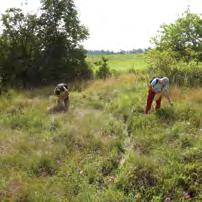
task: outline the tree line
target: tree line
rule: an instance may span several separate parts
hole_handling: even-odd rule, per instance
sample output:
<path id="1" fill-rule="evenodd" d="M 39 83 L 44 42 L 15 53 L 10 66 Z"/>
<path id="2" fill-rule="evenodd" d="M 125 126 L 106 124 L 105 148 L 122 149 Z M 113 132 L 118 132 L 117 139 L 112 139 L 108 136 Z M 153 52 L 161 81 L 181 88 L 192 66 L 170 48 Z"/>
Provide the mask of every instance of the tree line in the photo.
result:
<path id="1" fill-rule="evenodd" d="M 103 55 L 118 54 L 131 54 L 142 53 L 146 52 L 149 48 L 146 49 L 138 48 L 139 49 L 125 50 L 114 51 L 110 50 L 87 50 L 87 54 L 90 55 Z"/>

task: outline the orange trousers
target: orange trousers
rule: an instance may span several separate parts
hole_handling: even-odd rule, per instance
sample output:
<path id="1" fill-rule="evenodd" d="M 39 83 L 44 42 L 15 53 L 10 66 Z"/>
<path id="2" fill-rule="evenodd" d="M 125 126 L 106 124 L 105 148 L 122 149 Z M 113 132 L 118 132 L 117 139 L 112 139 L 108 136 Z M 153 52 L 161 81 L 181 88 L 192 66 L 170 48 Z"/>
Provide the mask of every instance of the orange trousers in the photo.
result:
<path id="1" fill-rule="evenodd" d="M 147 115 L 150 110 L 152 105 L 152 103 L 153 102 L 155 95 L 158 93 L 156 93 L 151 89 L 149 89 L 147 97 L 147 102 L 145 110 L 145 112 Z M 161 104 L 162 96 L 161 96 L 156 100 L 156 104 L 155 108 L 156 112 L 161 106 Z"/>

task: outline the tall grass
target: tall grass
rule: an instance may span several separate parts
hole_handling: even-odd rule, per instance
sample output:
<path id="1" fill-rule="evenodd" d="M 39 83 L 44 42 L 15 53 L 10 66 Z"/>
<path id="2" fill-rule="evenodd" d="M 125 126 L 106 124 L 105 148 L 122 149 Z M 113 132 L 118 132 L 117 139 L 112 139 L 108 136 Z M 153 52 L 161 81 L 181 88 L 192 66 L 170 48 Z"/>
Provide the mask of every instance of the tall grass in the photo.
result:
<path id="1" fill-rule="evenodd" d="M 131 74 L 125 74 L 107 79 L 91 81 L 73 89 L 70 93 L 71 104 L 68 113 L 48 114 L 47 107 L 50 103 L 49 96 L 52 92 L 51 88 L 38 89 L 20 92 L 13 90 L 8 91 L 5 95 L 0 97 L 0 196 L 0 201 L 89 201 L 102 202 L 109 201 L 113 202 L 152 201 L 163 201 L 167 198 L 172 201 L 185 201 L 187 197 L 194 201 L 200 201 L 201 197 L 200 183 L 201 134 L 202 126 L 201 87 L 195 88 L 172 86 L 170 90 L 174 103 L 173 107 L 168 107 L 167 102 L 163 99 L 162 109 L 155 113 L 153 109 L 150 115 L 144 115 L 147 91 L 148 75 L 136 72 Z"/>

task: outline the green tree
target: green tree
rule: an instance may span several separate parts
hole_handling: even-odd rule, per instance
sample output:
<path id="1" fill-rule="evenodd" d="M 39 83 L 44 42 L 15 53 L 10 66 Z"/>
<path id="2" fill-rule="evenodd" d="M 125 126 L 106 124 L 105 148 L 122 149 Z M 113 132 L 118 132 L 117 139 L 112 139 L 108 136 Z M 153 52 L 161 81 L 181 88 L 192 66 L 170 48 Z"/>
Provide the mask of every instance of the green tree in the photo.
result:
<path id="1" fill-rule="evenodd" d="M 0 37 L 0 73 L 4 83 L 23 85 L 24 86 L 34 78 L 34 74 L 36 74 L 37 70 L 37 62 L 38 58 L 40 49 L 40 41 L 37 35 L 38 31 L 40 28 L 37 23 L 37 19 L 36 15 L 29 15 L 31 14 L 24 15 L 21 9 L 11 8 L 13 9 L 9 9 L 2 15 L 3 31 L 2 35 Z"/>
<path id="2" fill-rule="evenodd" d="M 83 48 L 80 44 L 83 40 L 87 38 L 88 34 L 87 30 L 84 26 L 80 24 L 75 6 L 73 0 L 41 0 L 42 4 L 42 13 L 40 19 L 43 30 L 39 33 L 42 40 L 44 49 L 43 52 L 43 58 L 44 64 L 43 79 L 46 80 L 48 79 L 53 81 L 58 80 L 66 80 L 64 79 L 72 80 L 76 78 L 89 77 L 91 73 L 86 64 L 84 60 L 86 56 L 86 54 Z"/>
<path id="3" fill-rule="evenodd" d="M 184 61 L 188 62 L 192 60 L 202 60 L 202 20 L 199 15 L 192 13 L 188 10 L 187 11 L 183 13 L 182 17 L 178 18 L 175 22 L 167 25 L 166 24 L 161 26 L 161 30 L 159 34 L 160 35 L 158 35 L 152 39 L 152 41 L 156 46 L 157 50 L 162 51 L 171 50 L 177 60 L 183 59 Z"/>
<path id="4" fill-rule="evenodd" d="M 0 33 L 0 76 L 4 84 L 26 86 L 30 85 L 47 84 L 64 81 L 66 82 L 77 79 L 86 79 L 92 76 L 92 71 L 85 62 L 86 52 L 81 45 L 81 42 L 87 38 L 88 32 L 84 26 L 80 24 L 75 6 L 73 0 L 41 0 L 41 11 L 39 15 L 25 14 L 20 9 L 14 8 L 9 9 L 3 14 L 1 19 L 2 25 L 2 33 Z"/>

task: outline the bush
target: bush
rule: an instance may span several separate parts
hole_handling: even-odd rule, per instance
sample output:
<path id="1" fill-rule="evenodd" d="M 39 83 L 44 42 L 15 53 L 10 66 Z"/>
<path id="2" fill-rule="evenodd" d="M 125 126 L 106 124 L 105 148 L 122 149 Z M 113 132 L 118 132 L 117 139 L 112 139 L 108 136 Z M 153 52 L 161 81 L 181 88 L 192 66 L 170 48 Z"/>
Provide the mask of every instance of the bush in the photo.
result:
<path id="1" fill-rule="evenodd" d="M 170 78 L 171 83 L 173 83 L 179 86 L 185 86 L 189 87 L 202 86 L 202 69 L 197 63 L 193 62 L 192 62 L 188 64 L 182 63 L 178 63 L 172 66 L 173 67 L 168 67 L 163 71 L 159 72 L 162 74 L 166 74 L 165 75 Z"/>
<path id="2" fill-rule="evenodd" d="M 73 77 L 73 79 L 74 81 L 79 80 L 79 81 L 81 80 L 85 80 L 92 79 L 93 77 L 93 71 L 91 65 L 88 64 L 84 62 L 83 63 L 73 68 L 72 71 L 73 71 L 72 75 L 68 73 L 67 74 L 67 79 L 69 74 L 69 79 L 67 80 L 71 81 Z"/>
<path id="3" fill-rule="evenodd" d="M 171 83 L 181 86 L 195 87 L 196 86 L 202 86 L 202 69 L 198 63 L 194 61 L 187 63 L 180 61 L 177 62 L 174 58 L 174 53 L 168 50 L 169 51 L 162 51 L 162 52 L 155 50 L 153 50 L 149 52 L 147 56 L 149 65 L 150 65 L 149 73 L 151 74 L 151 78 L 153 76 L 159 75 L 163 75 L 167 76 L 170 80 Z"/>
<path id="4" fill-rule="evenodd" d="M 105 79 L 111 76 L 111 72 L 107 63 L 108 61 L 108 59 L 104 57 L 101 58 L 101 61 L 96 62 L 95 65 L 99 66 L 98 67 L 98 69 L 96 73 L 96 77 L 98 78 Z"/>

